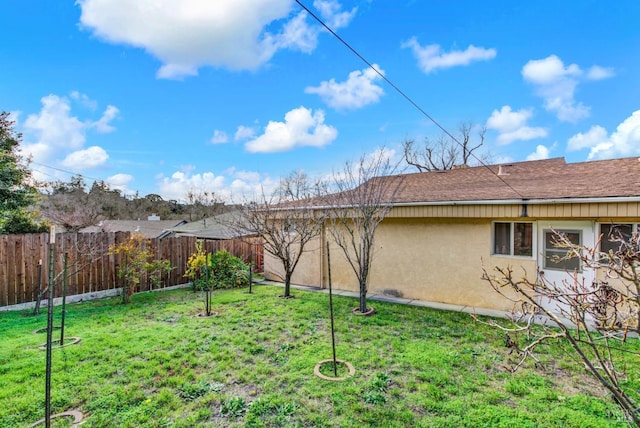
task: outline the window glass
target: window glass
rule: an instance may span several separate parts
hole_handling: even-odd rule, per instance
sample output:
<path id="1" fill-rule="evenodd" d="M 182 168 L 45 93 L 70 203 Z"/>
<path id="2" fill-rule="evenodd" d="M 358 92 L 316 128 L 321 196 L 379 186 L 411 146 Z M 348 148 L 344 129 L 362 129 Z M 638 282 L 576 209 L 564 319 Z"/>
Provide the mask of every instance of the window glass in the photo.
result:
<path id="1" fill-rule="evenodd" d="M 555 246 L 555 233 L 549 230 L 545 230 L 544 234 L 545 240 L 545 247 L 544 268 L 553 270 L 574 271 L 581 271 L 580 259 L 576 257 L 566 258 L 569 252 L 569 250 L 565 248 L 559 248 Z M 564 235 L 570 242 L 577 245 L 581 244 L 581 231 L 557 231 Z"/>
<path id="2" fill-rule="evenodd" d="M 519 256 L 532 256 L 533 252 L 533 242 L 532 223 L 514 223 L 514 255 Z"/>
<path id="3" fill-rule="evenodd" d="M 510 238 L 511 240 L 511 223 L 500 223 L 496 222 L 494 225 L 494 254 L 510 255 L 511 253 Z"/>
<path id="4" fill-rule="evenodd" d="M 600 243 L 600 250 L 607 253 L 610 251 L 616 252 L 620 247 L 620 243 L 611 241 L 621 237 L 627 240 L 632 236 L 633 224 L 600 224 L 600 233 L 603 235 Z"/>

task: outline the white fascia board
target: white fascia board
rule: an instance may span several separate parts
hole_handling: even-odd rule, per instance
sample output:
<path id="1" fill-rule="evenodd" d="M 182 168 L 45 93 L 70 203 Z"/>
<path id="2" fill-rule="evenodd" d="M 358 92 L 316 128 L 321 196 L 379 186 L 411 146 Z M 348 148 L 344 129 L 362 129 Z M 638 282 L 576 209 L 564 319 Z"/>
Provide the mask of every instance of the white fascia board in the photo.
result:
<path id="1" fill-rule="evenodd" d="M 558 204 L 597 203 L 635 202 L 640 202 L 640 196 L 635 197 L 613 197 L 591 198 L 561 198 L 539 199 L 516 199 L 494 200 L 478 200 L 456 201 L 435 201 L 415 202 L 397 203 L 393 205 L 397 207 L 406 206 L 424 206 L 447 205 L 507 205 L 534 204 L 538 205 L 545 204 Z"/>

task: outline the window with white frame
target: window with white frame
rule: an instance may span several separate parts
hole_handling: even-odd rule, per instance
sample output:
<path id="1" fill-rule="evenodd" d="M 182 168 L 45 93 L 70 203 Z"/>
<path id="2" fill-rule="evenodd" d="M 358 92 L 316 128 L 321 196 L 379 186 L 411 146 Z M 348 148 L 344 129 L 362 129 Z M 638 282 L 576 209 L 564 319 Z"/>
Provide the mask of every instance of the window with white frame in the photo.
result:
<path id="1" fill-rule="evenodd" d="M 493 254 L 498 255 L 529 257 L 533 256 L 533 224 L 522 222 L 494 222 L 492 230 Z"/>
<path id="2" fill-rule="evenodd" d="M 600 223 L 600 233 L 602 236 L 600 243 L 600 251 L 607 253 L 611 251 L 615 252 L 620 249 L 620 242 L 616 240 L 621 239 L 628 240 L 634 232 L 638 231 L 638 224 L 626 223 L 619 224 L 609 223 Z"/>

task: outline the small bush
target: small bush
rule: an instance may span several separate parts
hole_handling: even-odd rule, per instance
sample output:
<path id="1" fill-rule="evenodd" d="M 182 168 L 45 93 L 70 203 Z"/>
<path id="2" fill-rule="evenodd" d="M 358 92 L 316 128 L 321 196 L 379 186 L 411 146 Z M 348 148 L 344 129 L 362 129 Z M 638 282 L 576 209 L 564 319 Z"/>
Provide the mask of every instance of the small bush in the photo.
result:
<path id="1" fill-rule="evenodd" d="M 232 255 L 227 251 L 223 249 L 213 254 L 209 261 L 209 267 L 211 271 L 211 279 L 215 288 L 223 288 L 223 289 L 244 287 L 249 285 L 248 273 L 249 265 L 244 263 L 241 259 Z"/>
<path id="2" fill-rule="evenodd" d="M 231 418 L 235 418 L 240 417 L 246 412 L 247 406 L 244 398 L 240 397 L 234 397 L 224 400 L 220 408 L 220 416 L 227 416 Z"/>
<path id="3" fill-rule="evenodd" d="M 241 288 L 249 285 L 249 276 L 248 278 L 249 265 L 245 263 L 239 258 L 232 255 L 227 251 L 223 249 L 216 252 L 212 255 L 207 254 L 201 245 L 196 247 L 196 252 L 190 256 L 188 263 L 188 269 L 185 275 L 191 279 L 194 283 L 195 289 L 203 290 Z"/>

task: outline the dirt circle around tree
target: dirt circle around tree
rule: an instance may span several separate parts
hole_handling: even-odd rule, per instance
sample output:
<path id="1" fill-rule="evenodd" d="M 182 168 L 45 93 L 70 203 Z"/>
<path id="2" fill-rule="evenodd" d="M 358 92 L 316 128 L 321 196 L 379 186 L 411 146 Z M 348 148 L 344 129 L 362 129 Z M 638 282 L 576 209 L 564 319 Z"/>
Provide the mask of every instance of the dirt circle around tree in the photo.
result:
<path id="1" fill-rule="evenodd" d="M 376 313 L 375 308 L 374 308 L 371 306 L 369 306 L 365 312 L 361 312 L 359 307 L 356 307 L 352 309 L 352 313 L 355 315 L 360 316 L 368 316 L 372 315 Z"/>
<path id="2" fill-rule="evenodd" d="M 348 370 L 348 374 L 344 376 L 338 377 L 328 376 L 322 373 L 321 372 L 321 368 L 329 366 L 330 368 L 333 363 L 334 359 L 327 359 L 318 362 L 314 368 L 314 375 L 324 380 L 335 381 L 340 381 L 345 380 L 351 377 L 355 374 L 355 369 L 352 364 L 346 361 L 339 359 L 335 360 L 338 365 L 342 365 L 344 367 Z"/>
<path id="3" fill-rule="evenodd" d="M 204 312 L 200 312 L 195 315 L 196 318 L 205 318 L 214 317 L 220 315 L 220 313 L 216 311 L 210 311 L 212 312 L 208 315 Z"/>
<path id="4" fill-rule="evenodd" d="M 84 419 L 84 416 L 82 412 L 75 410 L 71 410 L 73 411 L 69 411 L 56 414 L 50 416 L 51 419 L 57 418 L 68 417 L 73 417 L 73 422 L 71 426 L 72 428 L 76 428 L 81 424 Z M 35 427 L 41 425 L 45 423 L 45 418 L 44 418 L 27 427 L 29 428 Z"/>
<path id="5" fill-rule="evenodd" d="M 59 343 L 60 341 L 59 339 L 53 340 L 52 341 L 52 349 L 61 348 L 77 344 L 79 343 L 81 339 L 77 337 L 67 337 L 69 338 L 65 338 L 65 344 L 61 346 L 53 346 L 55 343 Z M 41 350 L 45 350 L 47 345 L 46 343 L 39 346 L 40 351 Z"/>
<path id="6" fill-rule="evenodd" d="M 44 327 L 37 329 L 33 331 L 33 334 L 37 334 L 44 333 L 47 331 L 47 327 Z M 52 329 L 55 330 L 60 330 L 61 328 L 61 326 L 53 326 Z"/>

